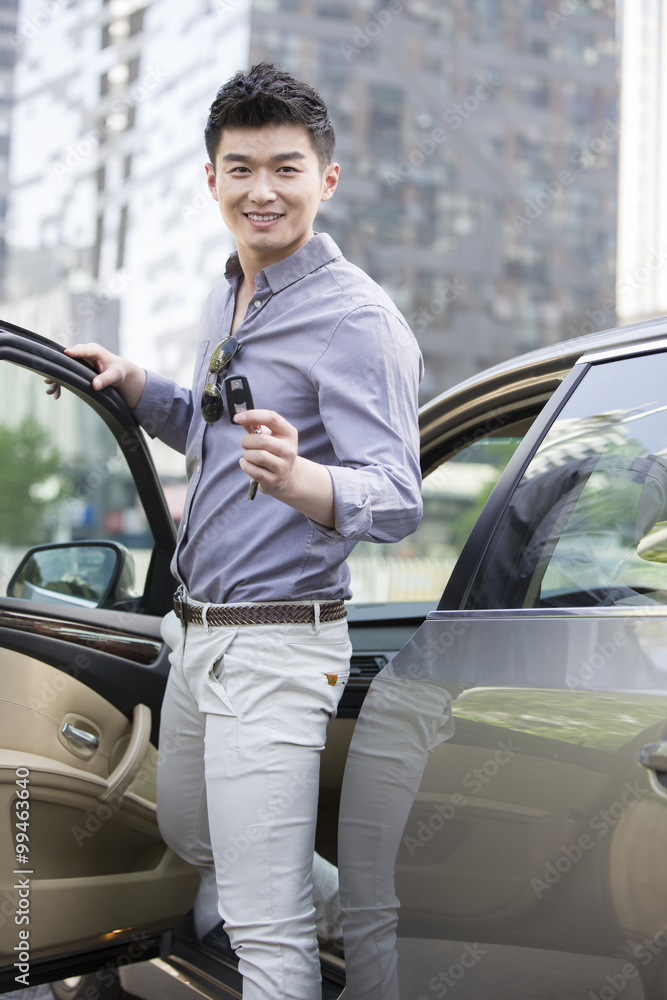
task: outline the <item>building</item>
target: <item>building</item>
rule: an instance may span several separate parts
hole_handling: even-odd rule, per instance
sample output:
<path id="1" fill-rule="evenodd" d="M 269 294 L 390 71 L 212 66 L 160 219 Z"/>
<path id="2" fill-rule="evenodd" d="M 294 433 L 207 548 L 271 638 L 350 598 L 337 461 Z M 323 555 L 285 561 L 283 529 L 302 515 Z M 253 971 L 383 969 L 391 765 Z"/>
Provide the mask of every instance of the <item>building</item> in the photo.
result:
<path id="1" fill-rule="evenodd" d="M 17 33 L 17 10 L 18 0 L 0 0 L 0 299 L 3 293 L 6 262 L 6 244 L 5 233 L 8 189 L 10 124 L 11 116 L 14 65 L 23 40 Z"/>
<path id="2" fill-rule="evenodd" d="M 21 0 L 18 30 L 23 40 L 15 77 L 9 228 L 11 254 L 5 315 L 69 343 L 94 337 L 165 373 L 187 381 L 199 311 L 232 246 L 204 183 L 203 125 L 217 87 L 237 69 L 266 57 L 321 88 L 335 121 L 342 175 L 338 193 L 322 212 L 318 228 L 330 231 L 345 253 L 384 285 L 415 328 L 427 360 L 425 398 L 483 367 L 533 347 L 614 324 L 618 137 L 616 38 L 614 0 L 290 0 Z"/>
<path id="3" fill-rule="evenodd" d="M 347 254 L 387 288 L 418 334 L 427 361 L 426 397 L 483 368 L 524 350 L 615 324 L 616 193 L 619 138 L 615 0 L 398 0 L 355 3 L 344 0 L 254 0 L 250 59 L 270 58 L 313 81 L 327 99 L 337 126 L 343 180 L 327 211 L 327 227 Z"/>
<path id="4" fill-rule="evenodd" d="M 667 44 L 667 5 L 659 0 L 636 0 L 622 4 L 620 23 L 622 41 L 621 120 L 625 123 L 621 150 L 619 183 L 618 270 L 617 305 L 620 321 L 630 323 L 667 313 L 667 133 L 665 129 L 665 110 L 667 98 L 667 76 L 663 65 Z"/>
<path id="5" fill-rule="evenodd" d="M 181 380 L 189 380 L 199 315 L 208 291 L 220 277 L 233 243 L 205 186 L 203 130 L 209 106 L 220 83 L 244 63 L 249 46 L 249 6 L 221 13 L 206 2 L 182 4 L 177 0 L 23 0 L 18 27 L 29 26 L 16 71 L 12 159 L 12 196 L 9 223 L 12 249 L 4 317 L 67 344 L 94 339 Z M 162 468 L 182 472 L 181 458 L 157 447 Z"/>

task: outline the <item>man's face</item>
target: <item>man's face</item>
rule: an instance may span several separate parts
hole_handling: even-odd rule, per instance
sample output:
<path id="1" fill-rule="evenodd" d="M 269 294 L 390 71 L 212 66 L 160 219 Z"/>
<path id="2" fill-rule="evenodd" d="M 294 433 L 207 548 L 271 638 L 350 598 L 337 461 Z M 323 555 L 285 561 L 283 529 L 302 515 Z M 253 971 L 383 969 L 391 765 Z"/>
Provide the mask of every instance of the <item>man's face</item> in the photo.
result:
<path id="1" fill-rule="evenodd" d="M 331 164 L 323 171 L 305 128 L 290 123 L 252 128 L 223 129 L 216 157 L 215 171 L 210 163 L 206 165 L 208 185 L 214 199 L 218 201 L 223 220 L 234 236 L 241 260 L 253 255 L 262 266 L 284 259 L 305 243 L 313 234 L 313 221 L 321 203 L 331 197 L 337 184 L 339 164 Z"/>

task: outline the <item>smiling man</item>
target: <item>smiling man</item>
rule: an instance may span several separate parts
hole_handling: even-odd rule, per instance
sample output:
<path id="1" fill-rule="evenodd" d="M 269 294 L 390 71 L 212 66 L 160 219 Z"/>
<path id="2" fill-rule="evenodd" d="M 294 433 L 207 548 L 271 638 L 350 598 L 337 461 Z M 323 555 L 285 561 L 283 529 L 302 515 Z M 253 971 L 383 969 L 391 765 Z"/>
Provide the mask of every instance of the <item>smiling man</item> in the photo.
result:
<path id="1" fill-rule="evenodd" d="M 67 352 L 93 360 L 98 369 L 94 387 L 115 385 L 147 431 L 186 455 L 189 484 L 172 570 L 180 584 L 172 611 L 163 621 L 163 636 L 172 649 L 170 674 L 162 713 L 161 736 L 173 751 L 165 755 L 158 774 L 158 817 L 165 840 L 186 859 L 204 867 L 214 860 L 219 906 L 244 979 L 244 1000 L 320 1000 L 321 988 L 312 885 L 320 753 L 349 673 L 350 648 L 343 601 L 350 596 L 347 556 L 359 539 L 390 543 L 416 530 L 421 514 L 417 393 L 423 365 L 414 337 L 388 296 L 360 269 L 346 261 L 331 238 L 312 229 L 319 205 L 333 197 L 340 169 L 333 161 L 334 133 L 325 105 L 313 88 L 269 64 L 261 64 L 225 83 L 212 105 L 206 129 L 208 185 L 237 246 L 203 310 L 192 390 L 91 345 L 78 345 Z M 246 375 L 257 407 L 228 420 L 220 387 L 225 375 Z M 248 489 L 250 479 L 260 486 L 255 500 Z"/>

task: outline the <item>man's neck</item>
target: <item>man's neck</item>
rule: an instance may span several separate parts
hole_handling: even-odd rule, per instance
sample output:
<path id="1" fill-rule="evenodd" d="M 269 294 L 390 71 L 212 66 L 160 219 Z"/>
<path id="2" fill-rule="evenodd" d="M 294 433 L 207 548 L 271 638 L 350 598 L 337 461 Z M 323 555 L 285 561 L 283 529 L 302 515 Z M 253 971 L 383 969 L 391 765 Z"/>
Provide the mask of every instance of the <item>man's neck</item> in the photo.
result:
<path id="1" fill-rule="evenodd" d="M 256 276 L 262 270 L 289 257 L 304 245 L 315 234 L 311 231 L 309 235 L 297 243 L 286 253 L 286 248 L 281 248 L 274 251 L 269 250 L 256 252 L 249 251 L 245 248 L 237 248 L 239 263 L 242 270 L 245 287 L 252 290 L 247 294 L 251 295 L 256 286 Z"/>

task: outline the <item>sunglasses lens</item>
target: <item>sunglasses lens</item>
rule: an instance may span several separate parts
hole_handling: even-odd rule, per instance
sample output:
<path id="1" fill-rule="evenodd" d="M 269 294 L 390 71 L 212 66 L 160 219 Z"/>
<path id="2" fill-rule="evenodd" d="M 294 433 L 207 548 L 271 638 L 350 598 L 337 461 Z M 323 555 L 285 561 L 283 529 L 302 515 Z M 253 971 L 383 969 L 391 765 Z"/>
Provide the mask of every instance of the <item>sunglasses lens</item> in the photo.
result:
<path id="1" fill-rule="evenodd" d="M 240 346 L 235 337 L 230 337 L 225 340 L 220 342 L 214 350 L 209 362 L 209 372 L 213 373 L 217 373 L 230 362 L 235 353 L 239 350 Z"/>
<path id="2" fill-rule="evenodd" d="M 224 409 L 224 402 L 219 387 L 214 383 L 210 382 L 205 385 L 201 399 L 201 410 L 204 420 L 208 423 L 216 422 L 222 416 Z"/>

